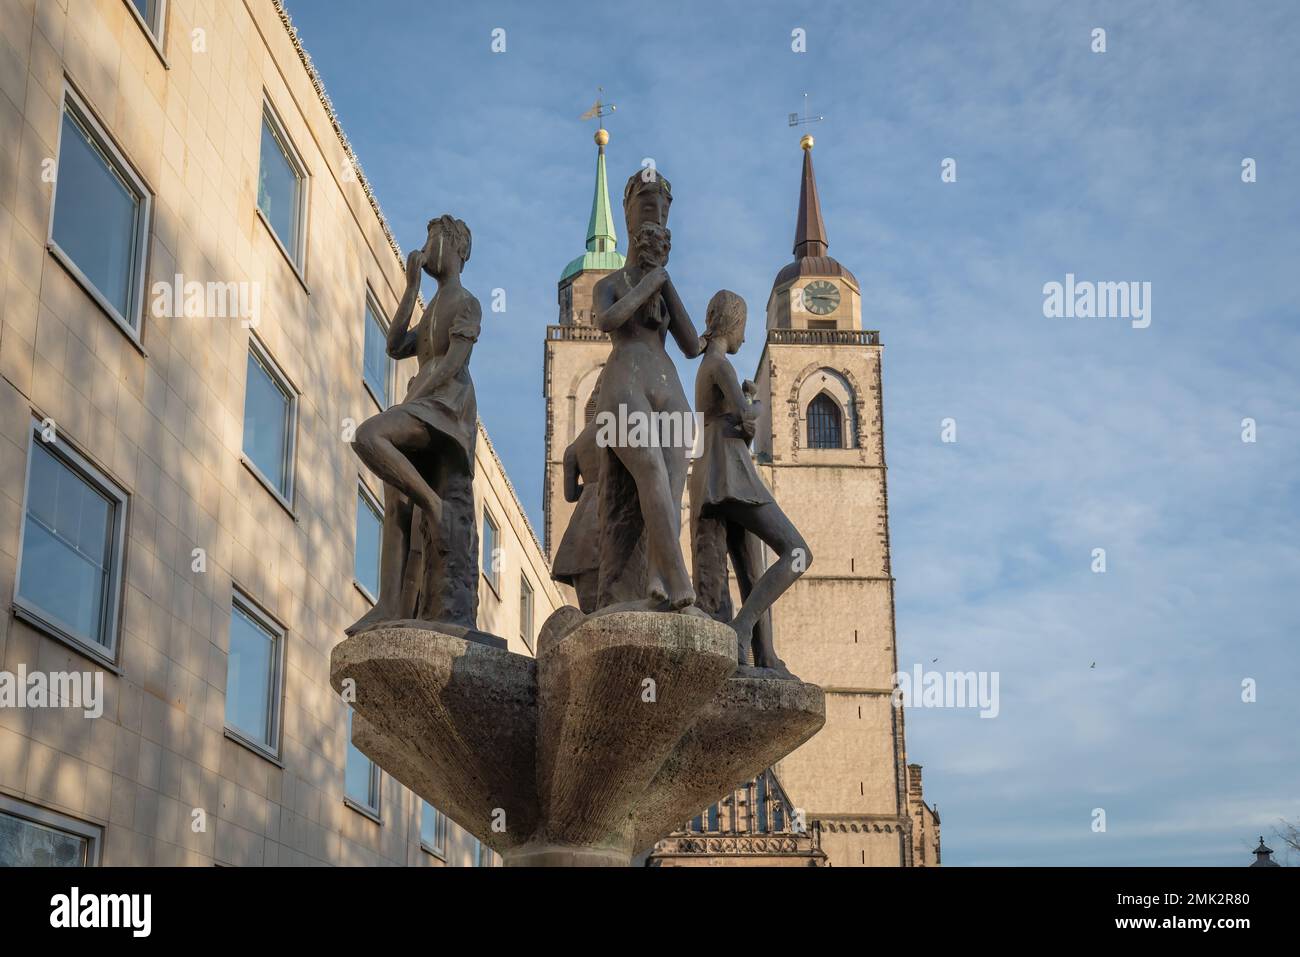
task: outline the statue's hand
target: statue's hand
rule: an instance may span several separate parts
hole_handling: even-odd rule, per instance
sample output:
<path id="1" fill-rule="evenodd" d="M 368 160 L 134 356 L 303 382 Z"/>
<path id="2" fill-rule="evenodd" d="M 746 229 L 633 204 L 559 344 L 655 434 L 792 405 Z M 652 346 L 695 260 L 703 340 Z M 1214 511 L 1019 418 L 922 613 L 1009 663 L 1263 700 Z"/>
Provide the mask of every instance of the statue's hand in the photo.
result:
<path id="1" fill-rule="evenodd" d="M 744 395 L 752 400 L 757 394 L 757 389 L 756 385 L 752 380 L 746 379 L 742 384 L 742 391 Z"/>
<path id="2" fill-rule="evenodd" d="M 658 291 L 668 280 L 668 273 L 664 267 L 660 266 L 653 268 L 644 274 L 638 286 L 645 286 L 649 292 Z"/>
<path id="3" fill-rule="evenodd" d="M 419 281 L 420 272 L 425 263 L 424 249 L 420 248 L 411 251 L 407 258 L 406 265 L 406 276 L 408 283 L 414 283 Z"/>

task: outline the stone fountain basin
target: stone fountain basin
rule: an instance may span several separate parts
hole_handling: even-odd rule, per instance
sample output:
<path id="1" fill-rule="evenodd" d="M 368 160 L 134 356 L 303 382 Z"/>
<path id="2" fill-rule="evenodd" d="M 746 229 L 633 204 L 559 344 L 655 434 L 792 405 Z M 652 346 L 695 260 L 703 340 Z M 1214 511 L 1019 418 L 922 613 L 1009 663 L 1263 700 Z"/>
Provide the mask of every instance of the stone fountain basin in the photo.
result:
<path id="1" fill-rule="evenodd" d="M 736 675 L 736 635 L 726 624 L 685 614 L 627 611 L 587 618 L 560 639 L 546 645 L 536 659 L 436 631 L 412 627 L 383 627 L 347 638 L 332 653 L 331 682 L 340 693 L 354 692 L 353 744 L 410 789 L 503 856 L 508 865 L 624 865 L 692 817 L 808 740 L 825 722 L 823 690 L 797 680 Z"/>

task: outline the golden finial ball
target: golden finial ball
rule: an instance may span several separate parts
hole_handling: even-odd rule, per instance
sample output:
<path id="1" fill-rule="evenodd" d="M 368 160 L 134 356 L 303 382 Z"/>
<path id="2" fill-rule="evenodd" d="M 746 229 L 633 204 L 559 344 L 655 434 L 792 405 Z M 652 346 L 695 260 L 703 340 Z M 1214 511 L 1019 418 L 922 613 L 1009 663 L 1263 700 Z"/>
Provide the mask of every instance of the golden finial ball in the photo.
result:
<path id="1" fill-rule="evenodd" d="M 594 140 L 596 144 L 603 147 L 609 142 L 609 132 L 603 128 L 599 128 L 594 135 Z"/>
<path id="2" fill-rule="evenodd" d="M 814 145 L 814 137 L 810 134 L 805 134 L 800 141 L 800 145 L 803 150 L 811 150 Z"/>

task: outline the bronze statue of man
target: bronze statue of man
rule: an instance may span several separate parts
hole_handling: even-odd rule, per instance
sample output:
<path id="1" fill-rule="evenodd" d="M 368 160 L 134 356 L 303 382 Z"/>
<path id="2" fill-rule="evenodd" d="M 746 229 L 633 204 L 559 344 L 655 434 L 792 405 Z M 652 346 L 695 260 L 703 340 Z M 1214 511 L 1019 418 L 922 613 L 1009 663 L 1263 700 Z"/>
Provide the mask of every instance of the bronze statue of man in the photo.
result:
<path id="1" fill-rule="evenodd" d="M 375 607 L 347 630 L 350 635 L 386 623 L 415 619 L 475 629 L 478 603 L 478 547 L 472 486 L 477 432 L 477 405 L 468 363 L 481 326 L 480 302 L 461 285 L 461 273 L 471 253 L 471 234 L 464 222 L 447 214 L 429 222 L 425 246 L 409 254 L 406 265 L 407 284 L 388 331 L 387 352 L 394 360 L 415 356 L 420 363 L 403 401 L 361 423 L 352 444 L 359 457 L 385 484 L 379 593 Z M 421 271 L 435 279 L 438 289 L 414 329 L 409 328 L 419 293 Z"/>
<path id="2" fill-rule="evenodd" d="M 741 296 L 724 289 L 715 294 L 707 307 L 704 355 L 696 377 L 696 410 L 703 419 L 702 455 L 695 461 L 690 480 L 693 567 L 700 608 L 719 620 L 729 621 L 737 633 L 739 661 L 744 666 L 751 646 L 754 666 L 788 676 L 790 672 L 775 652 L 768 609 L 812 563 L 810 548 L 763 484 L 752 461 L 749 445 L 755 433 L 758 406 L 753 382 L 740 383 L 728 357 L 743 345 L 747 306 Z M 732 620 L 727 570 L 730 555 L 744 605 Z M 777 556 L 776 562 L 764 570 L 761 543 L 767 544 Z"/>
<path id="3" fill-rule="evenodd" d="M 643 421 L 658 429 L 659 423 L 691 421 L 691 410 L 664 341 L 669 332 L 688 359 L 700 353 L 698 334 L 666 270 L 669 236 L 666 226 L 672 196 L 670 183 L 652 167 L 635 173 L 626 184 L 623 203 L 630 248 L 624 267 L 600 279 L 593 289 L 595 325 L 610 335 L 613 345 L 603 373 L 596 417 L 605 422 Z M 694 604 L 695 594 L 680 548 L 680 512 L 688 464 L 687 449 L 658 441 L 616 441 L 602 449 L 599 608 L 633 601 L 652 608 L 681 609 Z M 644 566 L 636 559 L 643 548 Z"/>

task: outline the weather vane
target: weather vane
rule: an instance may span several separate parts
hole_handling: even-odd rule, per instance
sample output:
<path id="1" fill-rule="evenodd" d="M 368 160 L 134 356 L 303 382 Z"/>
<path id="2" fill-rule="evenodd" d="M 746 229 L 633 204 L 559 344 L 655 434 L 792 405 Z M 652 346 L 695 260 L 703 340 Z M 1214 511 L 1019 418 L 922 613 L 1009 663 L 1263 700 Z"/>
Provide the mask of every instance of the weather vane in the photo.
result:
<path id="1" fill-rule="evenodd" d="M 825 115 L 818 115 L 814 116 L 809 113 L 809 95 L 806 91 L 803 95 L 804 103 L 802 115 L 793 112 L 788 114 L 788 126 L 793 127 L 806 126 L 824 120 Z M 805 150 L 810 149 L 813 143 L 813 136 L 809 133 L 805 133 L 801 140 L 801 145 Z"/>
<path id="2" fill-rule="evenodd" d="M 591 108 L 581 115 L 580 119 L 600 119 L 616 110 L 616 104 L 602 102 L 603 87 L 598 87 L 598 96 Z"/>
<path id="3" fill-rule="evenodd" d="M 615 104 L 603 102 L 603 87 L 598 87 L 598 96 L 591 108 L 581 115 L 580 120 L 597 119 L 598 128 L 594 136 L 595 141 L 603 154 L 604 146 L 609 142 L 609 135 L 600 119 L 616 110 Z"/>

